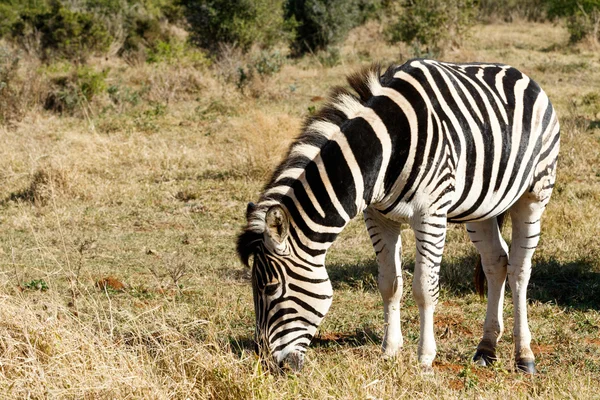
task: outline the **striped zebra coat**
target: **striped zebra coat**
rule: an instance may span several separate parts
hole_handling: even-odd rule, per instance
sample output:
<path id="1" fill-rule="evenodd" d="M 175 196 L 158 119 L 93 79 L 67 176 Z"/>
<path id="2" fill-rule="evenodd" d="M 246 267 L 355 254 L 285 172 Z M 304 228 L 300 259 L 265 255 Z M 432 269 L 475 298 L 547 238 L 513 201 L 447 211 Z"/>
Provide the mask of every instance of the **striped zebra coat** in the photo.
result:
<path id="1" fill-rule="evenodd" d="M 250 263 L 256 320 L 256 342 L 278 366 L 300 370 L 307 348 L 332 301 L 332 288 L 324 265 L 326 252 L 347 223 L 362 211 L 379 265 L 378 284 L 384 304 L 385 332 L 382 345 L 385 356 L 394 356 L 403 343 L 400 322 L 402 288 L 400 226 L 408 222 L 416 237 L 416 260 L 412 288 L 420 315 L 419 361 L 425 370 L 430 370 L 436 353 L 433 316 L 439 293 L 439 270 L 445 241 L 446 227 L 449 222 L 465 223 L 469 236 L 479 252 L 487 283 L 488 302 L 483 334 L 473 360 L 485 366 L 496 360 L 496 346 L 503 332 L 502 312 L 506 277 L 513 292 L 515 356 L 517 367 L 526 372 L 535 372 L 526 307 L 526 292 L 531 270 L 531 259 L 540 237 L 540 219 L 550 197 L 554 183 L 559 140 L 559 126 L 554 109 L 544 91 L 530 78 L 508 65 L 483 63 L 455 64 L 419 59 L 382 71 L 377 65 L 347 78 L 356 95 L 341 87 L 333 90 L 329 104 L 306 121 L 302 133 L 291 146 L 286 157 L 265 188 L 257 204 L 248 204 L 246 228 L 238 238 L 238 252 L 244 264 Z M 498 219 L 508 211 L 512 219 L 512 244 L 509 250 L 500 233 Z"/>

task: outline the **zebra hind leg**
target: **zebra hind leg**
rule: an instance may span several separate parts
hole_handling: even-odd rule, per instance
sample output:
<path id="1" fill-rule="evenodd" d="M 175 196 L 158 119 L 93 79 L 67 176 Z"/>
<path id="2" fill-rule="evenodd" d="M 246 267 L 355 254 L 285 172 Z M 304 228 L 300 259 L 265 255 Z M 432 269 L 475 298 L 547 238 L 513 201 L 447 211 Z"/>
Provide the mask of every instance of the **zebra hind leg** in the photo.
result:
<path id="1" fill-rule="evenodd" d="M 483 335 L 473 359 L 478 365 L 485 366 L 490 365 L 496 361 L 496 348 L 504 330 L 503 317 L 503 311 L 505 284 L 507 274 L 508 248 L 501 235 L 497 219 L 493 218 L 485 221 L 467 223 L 466 228 L 471 240 L 476 247 L 481 257 L 482 266 L 487 280 L 488 294 L 488 302 Z"/>
<path id="2" fill-rule="evenodd" d="M 401 263 L 401 243 L 400 232 L 401 224 L 390 220 L 374 209 L 367 208 L 364 213 L 365 223 L 375 251 L 379 268 L 378 279 L 378 286 L 383 300 L 384 308 L 385 331 L 382 348 L 385 357 L 394 357 L 403 344 L 403 339 L 401 331 L 400 310 L 400 302 L 403 293 Z"/>
<path id="3" fill-rule="evenodd" d="M 527 191 L 510 209 L 512 224 L 512 242 L 510 250 L 508 266 L 508 280 L 512 292 L 514 308 L 514 328 L 513 332 L 515 347 L 515 359 L 518 370 L 531 374 L 535 373 L 535 358 L 530 346 L 531 336 L 527 316 L 527 289 L 532 267 L 531 260 L 539 241 L 541 230 L 540 220 L 550 197 L 551 190 L 545 190 L 545 198 Z"/>

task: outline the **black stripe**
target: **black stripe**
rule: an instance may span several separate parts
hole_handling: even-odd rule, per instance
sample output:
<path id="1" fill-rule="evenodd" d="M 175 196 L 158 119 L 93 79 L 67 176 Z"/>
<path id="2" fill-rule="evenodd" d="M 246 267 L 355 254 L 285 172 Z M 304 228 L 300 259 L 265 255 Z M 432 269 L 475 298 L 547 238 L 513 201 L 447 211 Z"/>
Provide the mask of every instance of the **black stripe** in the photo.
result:
<path id="1" fill-rule="evenodd" d="M 289 286 L 289 289 L 298 293 L 300 293 L 313 298 L 322 300 L 327 299 L 329 299 L 333 296 L 329 295 L 324 295 L 312 292 L 309 291 L 303 288 L 292 283 L 289 283 L 288 288 Z"/>

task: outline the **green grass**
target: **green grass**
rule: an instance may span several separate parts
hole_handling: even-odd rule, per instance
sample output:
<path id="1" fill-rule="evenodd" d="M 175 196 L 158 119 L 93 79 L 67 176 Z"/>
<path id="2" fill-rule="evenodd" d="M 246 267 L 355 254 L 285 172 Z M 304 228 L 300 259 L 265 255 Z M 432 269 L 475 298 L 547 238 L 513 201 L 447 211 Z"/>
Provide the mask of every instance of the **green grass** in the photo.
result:
<path id="1" fill-rule="evenodd" d="M 340 64 L 327 68 L 313 55 L 284 65 L 278 74 L 254 79 L 242 93 L 222 78 L 217 65 L 211 68 L 163 63 L 129 66 L 115 60 L 97 61 L 98 71 L 112 63 L 106 81 L 121 88 L 122 101 L 115 103 L 109 92 L 96 96 L 85 112 L 60 117 L 32 106 L 21 121 L 0 127 L 0 387 L 2 398 L 268 398 L 599 398 L 600 354 L 600 141 L 598 92 L 600 59 L 594 49 L 567 48 L 568 33 L 556 25 L 519 23 L 478 27 L 463 49 L 448 52 L 446 60 L 506 62 L 524 71 L 541 84 L 557 108 L 563 129 L 557 186 L 543 221 L 543 237 L 536 253 L 530 289 L 530 323 L 539 374 L 531 378 L 513 371 L 512 309 L 509 291 L 504 312 L 506 331 L 499 347 L 497 366 L 487 369 L 474 366 L 470 360 L 481 334 L 486 305 L 472 290 L 472 271 L 476 255 L 462 226 L 451 226 L 442 267 L 442 293 L 435 317 L 438 355 L 434 364 L 435 376 L 421 376 L 417 363 L 418 311 L 410 291 L 414 259 L 414 238 L 409 229 L 402 232 L 405 273 L 402 318 L 405 347 L 398 359 L 384 361 L 380 352 L 383 324 L 382 304 L 376 285 L 374 255 L 360 218 L 350 224 L 331 249 L 327 262 L 335 293 L 333 305 L 309 352 L 304 371 L 298 375 L 278 375 L 265 371 L 253 353 L 254 317 L 248 271 L 239 264 L 234 249 L 236 235 L 243 226 L 246 202 L 255 201 L 269 174 L 313 106 L 318 107 L 330 86 L 344 83 L 344 75 L 371 61 L 403 61 L 409 50 L 385 45 L 373 23 L 354 32 L 342 48 Z M 104 284 L 108 278 L 125 286 Z"/>

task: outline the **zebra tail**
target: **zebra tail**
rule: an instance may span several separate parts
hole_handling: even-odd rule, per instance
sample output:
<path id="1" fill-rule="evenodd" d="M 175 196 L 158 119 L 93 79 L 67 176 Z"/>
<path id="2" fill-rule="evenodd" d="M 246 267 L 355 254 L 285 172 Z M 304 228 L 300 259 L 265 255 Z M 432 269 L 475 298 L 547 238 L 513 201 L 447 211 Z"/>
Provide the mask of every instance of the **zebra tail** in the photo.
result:
<path id="1" fill-rule="evenodd" d="M 486 282 L 486 278 L 483 269 L 481 255 L 479 255 L 477 265 L 476 263 L 474 274 L 475 288 L 480 297 L 483 298 L 485 297 Z M 504 213 L 500 214 L 496 217 L 499 229 L 501 234 L 505 222 L 506 210 Z"/>

